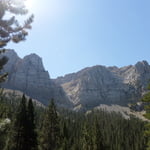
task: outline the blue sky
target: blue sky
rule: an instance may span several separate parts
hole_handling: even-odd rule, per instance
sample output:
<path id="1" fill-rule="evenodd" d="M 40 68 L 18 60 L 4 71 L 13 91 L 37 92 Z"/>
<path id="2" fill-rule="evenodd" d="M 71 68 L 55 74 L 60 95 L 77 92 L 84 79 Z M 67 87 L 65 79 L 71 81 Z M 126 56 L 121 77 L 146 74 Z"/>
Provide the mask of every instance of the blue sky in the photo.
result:
<path id="1" fill-rule="evenodd" d="M 142 0 L 29 0 L 32 1 L 32 6 L 30 9 L 35 15 L 35 20 L 33 24 L 33 29 L 30 31 L 26 41 L 18 44 L 9 44 L 8 47 L 15 49 L 20 57 L 22 57 L 31 53 L 36 53 L 42 57 L 45 69 L 49 71 L 51 78 L 53 78 L 77 71 L 86 67 L 97 65 L 115 66 L 119 66 L 119 67 L 136 63 L 137 61 L 146 60 L 150 63 L 150 1 L 148 0 L 140 1 Z"/>

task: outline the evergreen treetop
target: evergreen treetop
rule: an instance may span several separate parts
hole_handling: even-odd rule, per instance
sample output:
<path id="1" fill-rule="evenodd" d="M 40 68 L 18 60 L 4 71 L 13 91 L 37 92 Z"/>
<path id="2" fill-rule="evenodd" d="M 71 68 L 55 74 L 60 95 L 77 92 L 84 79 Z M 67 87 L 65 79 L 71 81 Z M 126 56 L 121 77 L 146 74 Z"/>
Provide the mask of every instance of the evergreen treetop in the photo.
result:
<path id="1" fill-rule="evenodd" d="M 28 11 L 25 6 L 24 2 L 26 1 L 24 0 L 0 0 L 0 48 L 4 48 L 2 47 L 6 46 L 9 41 L 11 41 L 17 43 L 23 40 L 25 40 L 25 38 L 28 34 L 27 29 L 31 29 L 31 24 L 33 20 L 33 15 L 32 15 L 26 20 L 25 20 L 23 25 L 19 24 L 19 22 L 16 17 L 18 15 L 25 15 L 29 12 Z M 1 50 L 3 49 L 0 49 Z"/>
<path id="2" fill-rule="evenodd" d="M 28 13 L 28 11 L 25 6 L 25 0 L 0 0 L 0 54 L 4 53 L 6 50 L 6 48 L 3 48 L 9 43 L 7 42 L 13 41 L 11 42 L 17 43 L 26 39 L 26 37 L 28 34 L 27 29 L 31 29 L 31 24 L 33 21 L 34 16 L 32 15 L 27 18 L 22 25 L 20 22 L 17 18 L 17 15 L 27 15 Z M 2 70 L 4 65 L 7 63 L 8 59 L 4 56 L 0 58 L 0 70 Z M 3 73 L 5 74 L 0 74 L 0 82 L 1 82 L 5 81 L 6 77 L 7 77 L 8 73 Z"/>

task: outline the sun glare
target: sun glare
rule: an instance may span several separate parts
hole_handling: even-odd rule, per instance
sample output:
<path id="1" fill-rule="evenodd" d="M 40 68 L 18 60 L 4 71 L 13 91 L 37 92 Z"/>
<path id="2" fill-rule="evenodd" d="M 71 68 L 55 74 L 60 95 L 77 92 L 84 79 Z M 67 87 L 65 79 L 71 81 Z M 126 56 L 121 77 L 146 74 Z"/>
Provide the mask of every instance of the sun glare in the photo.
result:
<path id="1" fill-rule="evenodd" d="M 25 5 L 28 10 L 32 10 L 33 8 L 33 4 L 34 6 L 33 0 L 26 0 L 25 3 Z"/>

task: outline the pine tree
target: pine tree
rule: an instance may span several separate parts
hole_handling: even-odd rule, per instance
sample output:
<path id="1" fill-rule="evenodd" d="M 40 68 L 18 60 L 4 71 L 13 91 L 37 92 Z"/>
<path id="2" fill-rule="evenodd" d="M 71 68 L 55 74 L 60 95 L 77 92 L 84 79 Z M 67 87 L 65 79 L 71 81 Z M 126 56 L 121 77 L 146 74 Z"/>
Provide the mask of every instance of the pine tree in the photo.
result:
<path id="1" fill-rule="evenodd" d="M 150 84 L 148 85 L 148 89 L 149 91 L 142 97 L 142 101 L 145 103 L 146 103 L 145 109 L 146 111 L 145 117 L 149 120 L 150 120 Z M 144 135 L 145 135 L 146 143 L 146 150 L 150 150 L 150 122 L 148 122 L 145 127 L 146 129 Z"/>
<path id="2" fill-rule="evenodd" d="M 40 149 L 43 150 L 56 150 L 58 148 L 59 144 L 60 134 L 59 123 L 59 119 L 57 113 L 55 103 L 54 105 L 54 101 L 52 98 L 51 102 L 46 111 L 45 114 L 43 125 L 41 130 L 40 139 Z"/>
<path id="3" fill-rule="evenodd" d="M 16 19 L 17 15 L 26 15 L 28 12 L 26 8 L 25 7 L 25 3 L 24 5 L 25 0 L 0 0 L 0 54 L 4 53 L 6 50 L 4 47 L 9 43 L 7 42 L 13 41 L 11 42 L 17 43 L 21 41 L 25 40 L 25 39 L 28 34 L 27 29 L 31 29 L 31 24 L 33 20 L 33 15 L 32 15 L 26 20 L 25 20 L 23 25 L 19 24 L 19 21 Z M 1 58 L 0 59 L 0 71 L 7 62 L 9 60 L 4 56 Z M 7 75 L 7 73 L 0 75 L 0 82 L 2 82 L 6 79 Z M 8 19 L 8 13 L 10 17 Z"/>
<path id="4" fill-rule="evenodd" d="M 25 40 L 25 39 L 28 34 L 29 33 L 25 30 L 31 28 L 31 24 L 33 20 L 33 15 L 32 15 L 26 20 L 25 20 L 23 25 L 20 25 L 18 20 L 16 19 L 16 15 L 26 15 L 28 12 L 26 8 L 25 7 L 25 3 L 24 5 L 25 0 L 0 0 L 0 48 L 2 48 L 7 45 L 8 42 L 12 41 L 16 43 L 21 42 L 19 41 Z M 9 12 L 9 16 L 10 14 L 14 14 L 8 19 L 5 19 L 6 13 Z"/>
<path id="5" fill-rule="evenodd" d="M 26 99 L 25 95 L 23 95 L 19 107 L 18 105 L 18 109 L 13 119 L 12 124 L 6 145 L 5 149 L 8 150 L 37 150 L 37 135 L 35 131 L 34 113 L 34 109 L 32 101 L 32 99 L 31 98 L 28 102 L 28 106 L 26 106 Z"/>
<path id="6" fill-rule="evenodd" d="M 24 22 L 22 26 L 20 22 L 19 24 L 19 20 L 16 19 L 17 15 L 26 15 L 28 12 L 26 8 L 25 7 L 25 3 L 24 5 L 25 0 L 0 0 L 0 57 L 0 83 L 5 81 L 8 75 L 8 73 L 3 73 L 2 70 L 4 66 L 8 61 L 8 59 L 6 56 L 2 56 L 3 53 L 8 50 L 4 47 L 11 41 L 17 43 L 26 39 L 26 37 L 28 34 L 27 29 L 31 29 L 31 24 L 33 20 L 34 16 L 32 15 L 27 18 Z M 1 143 L 0 143 L 1 146 L 3 144 Z"/>
<path id="7" fill-rule="evenodd" d="M 37 133 L 35 131 L 35 121 L 34 108 L 33 103 L 31 97 L 28 102 L 27 113 L 27 117 L 28 125 L 27 130 L 28 128 L 27 132 L 28 130 L 27 134 L 28 138 L 27 136 L 28 144 L 28 149 L 26 150 L 36 150 L 37 148 Z"/>
<path id="8" fill-rule="evenodd" d="M 85 150 L 93 150 L 93 145 L 92 136 L 92 132 L 91 128 L 88 123 L 87 120 L 86 120 L 83 127 L 82 136 L 82 149 Z"/>
<path id="9" fill-rule="evenodd" d="M 61 139 L 61 149 L 59 150 L 68 150 L 69 148 L 69 135 L 67 127 L 66 122 L 62 122 L 64 123 L 60 125 L 62 125 L 62 130 L 61 137 L 60 141 Z"/>
<path id="10" fill-rule="evenodd" d="M 93 150 L 105 150 L 106 149 L 105 146 L 102 133 L 102 128 L 101 130 L 100 126 L 98 122 L 98 120 L 99 119 L 95 118 L 94 125 L 94 130 L 93 134 L 94 132 L 93 138 L 94 146 Z"/>
<path id="11" fill-rule="evenodd" d="M 15 116 L 14 115 L 14 120 L 12 124 L 12 127 L 10 133 L 8 142 L 6 146 L 6 150 L 27 150 L 28 146 L 28 141 L 27 137 L 28 138 L 27 134 L 28 132 L 27 133 L 28 128 L 26 127 L 28 127 L 27 112 L 26 103 L 26 99 L 24 95 L 23 94 L 21 102 L 19 106 Z"/>

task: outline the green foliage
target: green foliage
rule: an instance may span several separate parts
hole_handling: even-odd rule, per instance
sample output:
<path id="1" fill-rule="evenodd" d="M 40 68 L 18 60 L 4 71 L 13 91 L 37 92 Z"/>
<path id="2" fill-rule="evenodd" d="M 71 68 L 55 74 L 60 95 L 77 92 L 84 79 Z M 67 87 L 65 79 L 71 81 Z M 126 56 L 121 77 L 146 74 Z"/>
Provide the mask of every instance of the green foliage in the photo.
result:
<path id="1" fill-rule="evenodd" d="M 60 133 L 59 125 L 59 121 L 56 109 L 56 107 L 53 100 L 51 100 L 51 102 L 47 109 L 46 110 L 44 119 L 42 127 L 40 134 L 39 140 L 40 144 L 40 149 L 43 150 L 53 150 L 57 149 L 59 145 Z"/>
<path id="2" fill-rule="evenodd" d="M 17 15 L 26 15 L 28 12 L 26 8 L 25 7 L 25 3 L 24 5 L 25 0 L 17 0 L 19 1 L 13 0 L 1 0 L 0 3 L 0 48 L 2 48 L 7 45 L 7 43 L 11 41 L 17 43 L 23 40 L 25 40 L 25 38 L 28 34 L 27 29 L 29 29 L 31 28 L 31 24 L 33 20 L 33 15 L 32 15 L 26 20 L 25 20 L 23 25 L 20 25 L 18 20 L 16 18 Z M 8 19 L 6 19 L 6 13 L 9 14 L 10 17 L 8 18 L 8 14 L 7 17 Z"/>
<path id="3" fill-rule="evenodd" d="M 32 15 L 25 20 L 23 25 L 22 26 L 16 18 L 17 15 L 26 15 L 28 12 L 26 8 L 25 7 L 25 3 L 24 5 L 25 0 L 0 0 L 0 55 L 6 51 L 6 50 L 4 47 L 11 41 L 15 43 L 17 43 L 26 39 L 26 37 L 28 34 L 27 29 L 29 29 L 31 28 L 31 24 L 33 21 L 34 16 Z M 4 68 L 2 67 L 7 63 L 8 59 L 8 58 L 4 56 L 0 58 L 0 70 Z M 4 74 L 0 74 L 0 82 L 4 82 L 7 77 L 8 73 L 2 73 Z M 9 13 L 9 18 L 8 16 Z"/>
<path id="4" fill-rule="evenodd" d="M 20 104 L 18 105 L 16 100 L 14 105 L 11 101 L 7 100 L 7 103 L 11 102 L 11 112 L 15 112 L 14 106 L 18 108 L 14 116 L 10 116 L 11 123 L 4 125 L 4 130 L 0 130 L 0 150 L 5 146 L 5 150 L 10 150 L 17 149 L 21 150 L 26 148 L 26 150 L 129 150 L 146 150 L 145 143 L 148 145 L 150 131 L 148 130 L 150 125 L 147 124 L 146 127 L 144 122 L 131 116 L 129 120 L 124 118 L 119 114 L 113 113 L 109 113 L 102 111 L 94 111 L 90 113 L 86 114 L 79 112 L 74 112 L 67 110 L 56 109 L 56 107 L 53 100 L 50 104 L 44 111 L 44 107 L 38 107 L 33 105 L 32 100 L 26 101 L 26 97 L 22 97 L 22 101 L 18 101 Z M 18 148 L 14 147 L 16 143 L 20 143 L 19 146 L 26 144 L 25 146 Z M 37 144 L 36 137 L 38 134 L 39 140 Z M 16 135 L 20 136 L 18 140 Z M 5 118 L 1 119 L 5 121 Z"/>
<path id="5" fill-rule="evenodd" d="M 147 89 L 150 90 L 150 84 L 148 84 Z M 149 80 L 149 82 L 150 82 L 150 81 Z"/>
<path id="6" fill-rule="evenodd" d="M 31 24 L 33 20 L 33 15 L 32 15 L 25 20 L 23 25 L 20 25 L 23 23 L 19 23 L 19 22 L 16 18 L 17 15 L 25 15 L 29 12 L 26 9 L 24 4 L 25 0 L 0 0 L 0 55 L 2 55 L 6 50 L 4 47 L 11 41 L 15 43 L 25 40 L 25 39 L 28 34 L 27 29 L 31 29 Z M 27 135 L 22 135 L 27 133 L 26 132 L 26 123 L 29 122 L 25 119 L 27 119 L 26 105 L 23 101 L 23 98 L 15 118 L 13 119 L 12 118 L 12 116 L 15 111 L 17 105 L 14 100 L 13 96 L 12 99 L 8 99 L 8 97 L 2 92 L 4 91 L 0 89 L 0 122 L 2 122 L 8 118 L 12 119 L 13 121 L 12 121 L 11 125 L 14 126 L 11 131 L 12 133 L 10 137 L 8 138 L 10 143 L 12 144 L 6 146 L 16 149 L 15 140 L 20 137 L 24 136 L 18 140 L 18 144 L 23 143 L 23 138 Z M 4 128 L 0 127 L 0 149 L 3 149 L 4 145 L 5 145 L 8 133 L 9 127 L 5 123 L 3 127 Z M 4 65 L 8 62 L 8 58 L 4 56 L 1 56 L 0 61 L 0 70 L 2 70 Z M 5 81 L 7 77 L 8 73 L 6 73 L 0 72 L 0 83 Z M 12 138 L 14 137 L 14 141 L 10 141 L 12 135 Z M 15 129 L 15 124 L 17 128 L 18 129 Z"/>
<path id="7" fill-rule="evenodd" d="M 10 124 L 10 120 L 7 118 L 5 119 L 1 119 L 0 122 L 0 149 L 2 150 L 3 149 L 5 145 L 5 141 L 7 140 L 8 132 Z"/>
<path id="8" fill-rule="evenodd" d="M 81 145 L 82 149 L 93 150 L 94 149 L 93 146 L 94 148 L 93 141 L 91 138 L 92 136 L 92 131 L 90 127 L 86 122 L 83 127 L 82 136 L 82 145 L 81 143 L 82 147 Z"/>
<path id="9" fill-rule="evenodd" d="M 27 134 L 28 138 L 27 136 L 28 142 L 28 148 L 26 149 L 31 150 L 36 150 L 37 148 L 37 134 L 35 130 L 35 119 L 34 108 L 33 103 L 31 97 L 28 102 L 27 113 Z"/>
<path id="10" fill-rule="evenodd" d="M 88 114 L 76 113 L 68 112 L 68 115 L 62 116 L 61 121 L 61 125 L 65 124 L 67 132 L 63 132 L 65 137 L 69 136 L 69 139 L 65 138 L 62 139 L 68 139 L 66 140 L 61 140 L 61 150 L 64 150 L 62 147 L 65 145 L 65 150 L 126 150 L 128 149 L 133 150 L 144 150 L 144 144 L 145 140 L 143 135 L 144 129 L 144 122 L 140 121 L 140 120 L 133 117 L 130 118 L 130 120 L 124 119 L 120 114 L 103 112 L 104 111 L 98 111 Z M 61 114 L 63 114 L 62 111 Z"/>
<path id="11" fill-rule="evenodd" d="M 145 107 L 144 107 L 146 111 L 146 114 L 144 114 L 144 117 L 148 119 L 150 122 L 150 91 L 148 91 L 142 98 L 142 100 L 145 104 Z M 145 127 L 144 138 L 145 136 L 146 142 L 146 150 L 150 150 L 150 123 L 148 122 Z M 150 90 L 150 85 L 149 83 L 147 88 L 149 89 L 147 90 Z"/>
<path id="12" fill-rule="evenodd" d="M 144 102 L 150 102 L 150 92 L 147 93 L 143 96 L 141 100 Z"/>
<path id="13" fill-rule="evenodd" d="M 146 142 L 146 150 L 150 150 L 150 123 L 147 123 L 145 127 L 145 131 L 144 134 Z"/>
<path id="14" fill-rule="evenodd" d="M 24 95 L 23 96 L 21 102 L 15 115 L 13 119 L 13 121 L 9 136 L 8 142 L 6 146 L 6 150 L 8 149 L 9 150 L 26 150 L 27 148 L 27 143 L 28 145 L 27 140 L 27 116 L 26 99 Z"/>
<path id="15" fill-rule="evenodd" d="M 146 119 L 150 120 L 150 113 L 147 113 L 143 115 Z"/>
<path id="16" fill-rule="evenodd" d="M 34 110 L 31 98 L 28 103 L 28 108 L 27 106 L 27 102 L 25 96 L 23 95 L 19 106 L 18 109 L 15 114 L 12 120 L 12 124 L 9 135 L 8 140 L 6 144 L 5 150 L 33 150 L 37 149 L 37 145 L 35 129 L 34 120 Z"/>

